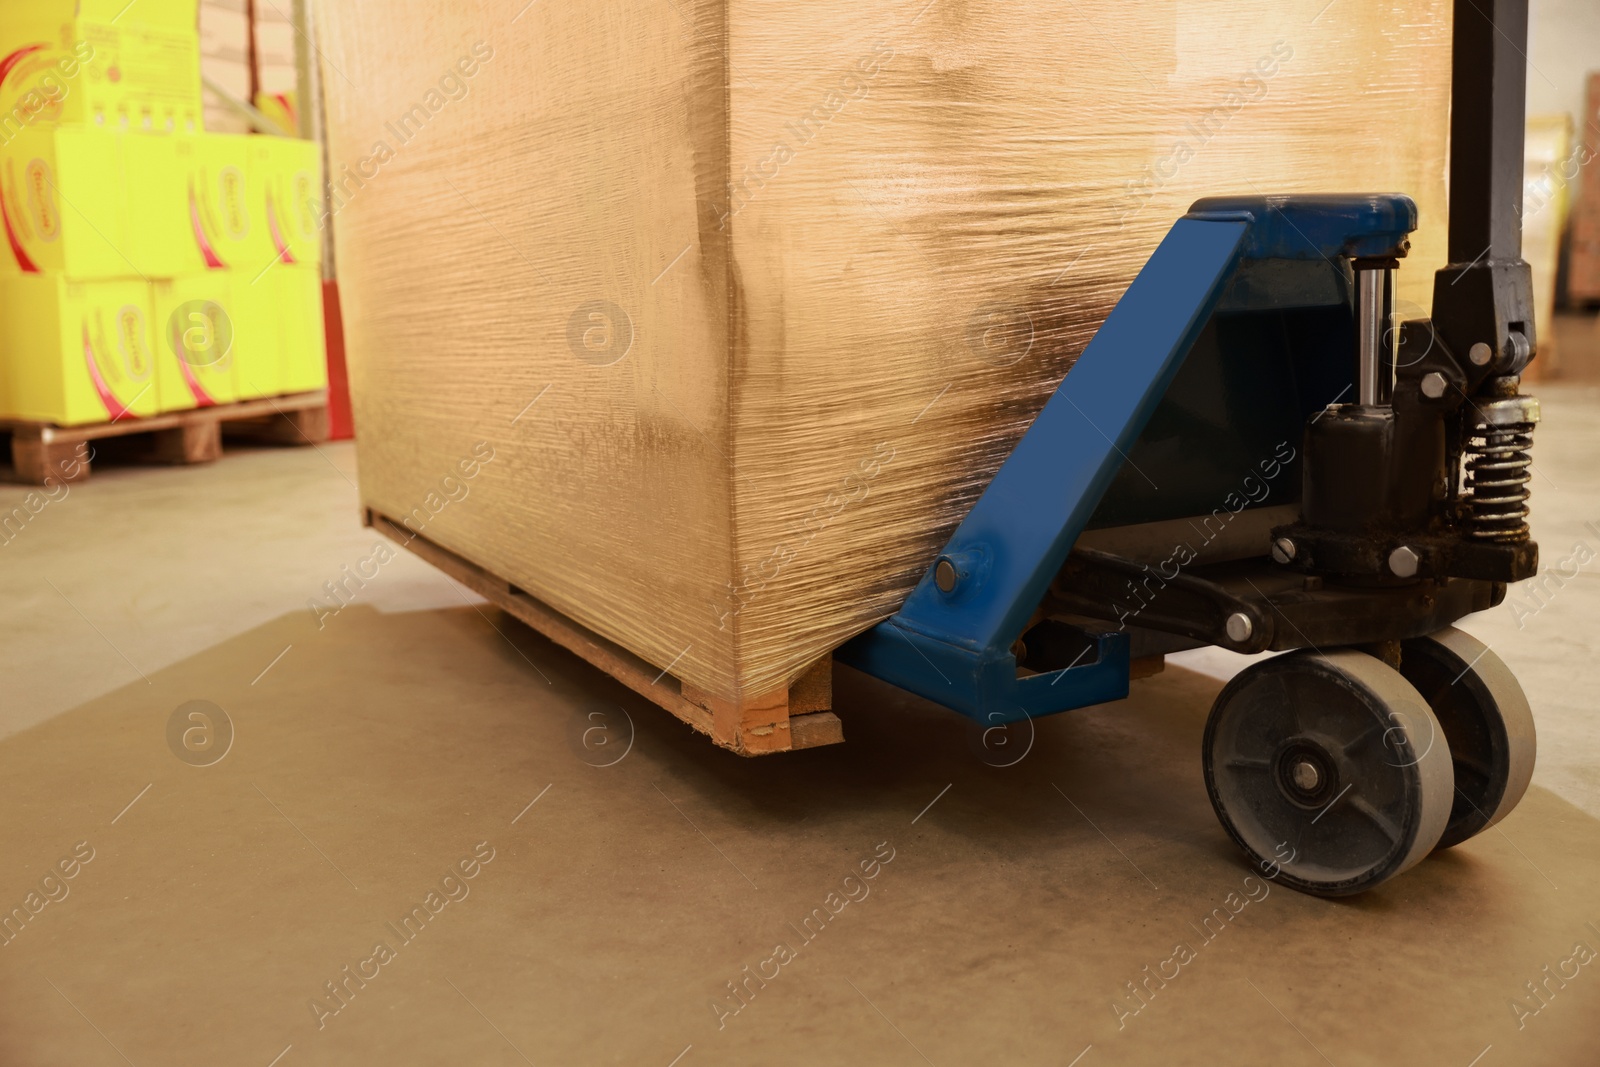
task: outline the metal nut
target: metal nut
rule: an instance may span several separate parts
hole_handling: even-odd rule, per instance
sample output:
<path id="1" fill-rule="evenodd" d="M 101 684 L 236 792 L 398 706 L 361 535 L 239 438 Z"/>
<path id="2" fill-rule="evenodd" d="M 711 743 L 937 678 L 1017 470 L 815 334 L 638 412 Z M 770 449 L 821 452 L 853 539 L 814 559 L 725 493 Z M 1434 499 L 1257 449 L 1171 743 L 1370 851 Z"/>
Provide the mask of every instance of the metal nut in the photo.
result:
<path id="1" fill-rule="evenodd" d="M 1473 403 L 1473 413 L 1481 425 L 1491 427 L 1508 427 L 1526 423 L 1537 424 L 1542 420 L 1539 399 L 1525 394 L 1518 395 Z"/>
<path id="2" fill-rule="evenodd" d="M 1249 616 L 1241 612 L 1237 612 L 1230 615 L 1226 621 L 1225 628 L 1228 638 L 1233 642 L 1242 644 L 1250 639 L 1254 632 L 1254 625 Z"/>
<path id="3" fill-rule="evenodd" d="M 1408 546 L 1400 546 L 1392 551 L 1388 559 L 1388 565 L 1391 572 L 1397 577 L 1406 578 L 1414 577 L 1418 571 L 1421 558 L 1417 552 Z"/>
<path id="4" fill-rule="evenodd" d="M 1280 564 L 1289 564 L 1295 559 L 1297 552 L 1297 546 L 1290 538 L 1279 538 L 1272 544 L 1272 558 Z"/>
<path id="5" fill-rule="evenodd" d="M 1421 379 L 1420 388 L 1423 394 L 1430 399 L 1439 399 L 1445 394 L 1448 384 L 1446 379 L 1440 372 L 1430 372 Z"/>
<path id="6" fill-rule="evenodd" d="M 1478 342 L 1471 346 L 1468 353 L 1470 361 L 1477 366 L 1487 365 L 1492 360 L 1493 352 L 1491 346 L 1483 342 Z"/>

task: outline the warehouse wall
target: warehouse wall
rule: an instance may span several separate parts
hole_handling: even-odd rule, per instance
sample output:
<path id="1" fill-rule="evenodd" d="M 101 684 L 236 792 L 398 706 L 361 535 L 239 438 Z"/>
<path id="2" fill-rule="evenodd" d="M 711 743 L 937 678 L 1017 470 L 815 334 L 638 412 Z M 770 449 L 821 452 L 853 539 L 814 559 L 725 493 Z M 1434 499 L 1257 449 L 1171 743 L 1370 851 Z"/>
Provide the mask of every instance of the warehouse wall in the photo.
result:
<path id="1" fill-rule="evenodd" d="M 1585 103 L 1585 87 L 1589 71 L 1600 71 L 1600 4 L 1592 0 L 1531 0 L 1528 59 L 1527 112 L 1529 116 L 1565 112 L 1572 117 L 1575 131 L 1581 127 Z M 1590 133 L 1600 137 L 1600 129 Z"/>

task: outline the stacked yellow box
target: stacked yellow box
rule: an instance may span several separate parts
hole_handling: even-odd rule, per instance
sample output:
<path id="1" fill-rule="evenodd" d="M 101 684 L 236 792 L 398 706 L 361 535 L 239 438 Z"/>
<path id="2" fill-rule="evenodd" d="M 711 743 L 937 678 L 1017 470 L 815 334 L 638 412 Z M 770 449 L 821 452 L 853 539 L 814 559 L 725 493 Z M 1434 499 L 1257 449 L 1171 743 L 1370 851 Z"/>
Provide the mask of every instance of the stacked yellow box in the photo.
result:
<path id="1" fill-rule="evenodd" d="M 6 244 L 0 251 L 0 415 L 69 425 L 109 421 L 325 387 L 320 276 L 320 151 L 309 142 L 273 137 L 207 133 L 202 130 L 195 0 L 47 0 L 30 4 L 26 16 L 0 11 L 0 216 Z"/>
<path id="2" fill-rule="evenodd" d="M 154 132 L 197 132 L 202 126 L 196 0 L 29 0 L 0 7 L 0 110 L 8 137 L 19 126 L 36 122 L 69 123 Z"/>

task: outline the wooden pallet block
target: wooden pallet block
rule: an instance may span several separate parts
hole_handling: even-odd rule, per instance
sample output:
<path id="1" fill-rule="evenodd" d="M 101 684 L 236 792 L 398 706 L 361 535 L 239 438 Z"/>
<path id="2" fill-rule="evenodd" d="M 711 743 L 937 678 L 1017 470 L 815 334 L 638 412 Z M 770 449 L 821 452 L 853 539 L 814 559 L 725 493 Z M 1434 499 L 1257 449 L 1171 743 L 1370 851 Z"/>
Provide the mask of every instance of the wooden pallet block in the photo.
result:
<path id="1" fill-rule="evenodd" d="M 325 394 L 315 394 L 323 397 L 323 402 L 313 406 L 282 407 L 279 397 L 280 409 L 270 414 L 241 418 L 227 418 L 222 424 L 227 437 L 294 446 L 326 442 L 330 437 L 330 417 Z"/>
<path id="2" fill-rule="evenodd" d="M 826 656 L 786 689 L 738 702 L 719 699 L 696 690 L 463 557 L 411 531 L 398 522 L 371 509 L 363 509 L 364 522 L 555 643 L 577 655 L 708 736 L 719 746 L 749 757 L 843 742 L 842 722 L 831 711 L 832 659 Z"/>
<path id="3" fill-rule="evenodd" d="M 149 434 L 152 447 L 140 458 L 153 463 L 192 464 L 215 461 L 221 456 L 224 425 L 230 435 L 290 444 L 307 444 L 328 440 L 327 391 L 317 391 L 168 413 L 155 416 L 68 427 L 25 419 L 0 419 L 0 432 L 10 432 L 13 465 L 19 481 L 43 486 L 50 481 L 77 482 L 89 478 L 93 451 L 90 441 Z"/>

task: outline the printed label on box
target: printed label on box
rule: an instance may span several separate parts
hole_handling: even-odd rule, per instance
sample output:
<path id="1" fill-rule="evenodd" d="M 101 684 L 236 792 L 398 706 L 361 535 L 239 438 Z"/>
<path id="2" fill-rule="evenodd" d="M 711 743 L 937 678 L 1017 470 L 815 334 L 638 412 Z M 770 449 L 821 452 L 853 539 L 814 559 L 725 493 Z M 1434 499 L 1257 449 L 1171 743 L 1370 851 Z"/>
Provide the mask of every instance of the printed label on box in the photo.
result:
<path id="1" fill-rule="evenodd" d="M 132 304 L 122 306 L 116 313 L 114 344 L 108 342 L 99 310 L 91 305 L 85 307 L 83 331 L 85 357 L 91 379 L 107 412 L 114 421 L 130 415 L 132 405 L 149 385 L 153 367 L 147 344 L 146 319 L 142 308 Z"/>

